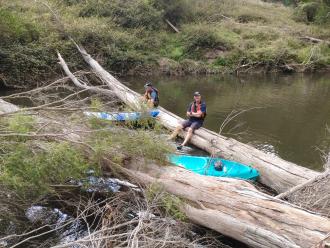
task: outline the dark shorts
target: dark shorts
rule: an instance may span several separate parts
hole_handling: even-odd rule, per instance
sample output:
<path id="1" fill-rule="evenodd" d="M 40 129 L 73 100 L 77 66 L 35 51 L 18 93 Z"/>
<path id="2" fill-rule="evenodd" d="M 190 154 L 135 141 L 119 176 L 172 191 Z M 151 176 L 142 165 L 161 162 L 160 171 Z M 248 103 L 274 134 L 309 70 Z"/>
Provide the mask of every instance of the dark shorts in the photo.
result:
<path id="1" fill-rule="evenodd" d="M 199 121 L 196 121 L 186 120 L 182 123 L 183 129 L 184 129 L 188 127 L 193 128 L 191 129 L 196 130 L 200 128 L 201 126 L 202 128 L 203 122 Z"/>

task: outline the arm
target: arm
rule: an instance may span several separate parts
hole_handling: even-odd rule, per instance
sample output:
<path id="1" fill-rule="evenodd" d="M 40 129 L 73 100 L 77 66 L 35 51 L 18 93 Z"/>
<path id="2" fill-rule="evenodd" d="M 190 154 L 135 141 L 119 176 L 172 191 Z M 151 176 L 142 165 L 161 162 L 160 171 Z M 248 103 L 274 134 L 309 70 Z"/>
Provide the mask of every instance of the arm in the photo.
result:
<path id="1" fill-rule="evenodd" d="M 206 104 L 204 104 L 206 103 L 202 104 L 201 108 L 202 109 L 194 113 L 191 113 L 191 117 L 192 116 L 199 118 L 204 117 L 202 116 L 206 114 Z"/>
<path id="2" fill-rule="evenodd" d="M 191 113 L 190 112 L 191 116 L 199 118 L 202 117 L 203 113 L 202 111 L 197 111 L 196 113 L 192 112 Z"/>
<path id="3" fill-rule="evenodd" d="M 189 104 L 187 110 L 186 115 L 187 117 L 191 117 L 192 115 L 191 108 L 191 104 Z"/>

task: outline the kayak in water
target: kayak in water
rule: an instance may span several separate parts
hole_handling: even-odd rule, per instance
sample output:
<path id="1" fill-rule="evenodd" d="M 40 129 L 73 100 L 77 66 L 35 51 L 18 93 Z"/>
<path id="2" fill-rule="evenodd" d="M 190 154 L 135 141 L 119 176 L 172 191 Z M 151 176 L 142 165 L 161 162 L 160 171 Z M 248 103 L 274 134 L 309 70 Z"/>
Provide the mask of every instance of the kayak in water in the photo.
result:
<path id="1" fill-rule="evenodd" d="M 178 155 L 172 154 L 168 156 L 168 161 L 175 165 L 183 167 L 186 169 L 202 175 L 221 177 L 225 177 L 238 178 L 248 180 L 255 180 L 259 177 L 259 172 L 255 169 L 249 166 L 233 161 L 218 158 L 204 157 L 200 156 Z"/>
<path id="2" fill-rule="evenodd" d="M 148 118 L 152 117 L 153 118 L 157 117 L 160 112 L 159 110 L 155 109 L 144 112 L 119 112 L 115 113 L 99 112 L 89 112 L 85 111 L 84 114 L 87 116 L 91 117 L 95 117 L 101 119 L 112 121 L 134 121 L 145 118 Z"/>

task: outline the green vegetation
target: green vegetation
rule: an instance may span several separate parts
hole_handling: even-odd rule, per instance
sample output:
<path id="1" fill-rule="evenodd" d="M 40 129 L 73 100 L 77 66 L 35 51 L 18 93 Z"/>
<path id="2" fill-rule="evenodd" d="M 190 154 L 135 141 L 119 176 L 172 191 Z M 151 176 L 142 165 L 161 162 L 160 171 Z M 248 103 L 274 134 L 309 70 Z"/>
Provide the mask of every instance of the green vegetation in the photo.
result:
<path id="1" fill-rule="evenodd" d="M 308 36 L 326 40 L 330 39 L 329 18 L 329 2 L 325 0 L 285 2 L 288 6 L 277 3 L 271 3 L 254 0 L 245 1 L 231 0 L 220 1 L 208 0 L 203 1 L 195 0 L 131 0 L 125 1 L 117 0 L 111 1 L 105 0 L 91 1 L 69 0 L 48 0 L 47 4 L 58 14 L 59 18 L 55 18 L 48 8 L 40 2 L 13 0 L 4 0 L 0 9 L 0 37 L 2 41 L 0 48 L 0 81 L 10 84 L 27 86 L 40 81 L 49 80 L 59 74 L 60 68 L 56 66 L 56 50 L 60 50 L 62 54 L 68 61 L 71 68 L 80 69 L 86 67 L 71 42 L 67 38 L 68 33 L 81 44 L 104 65 L 106 69 L 119 74 L 134 74 L 159 73 L 177 74 L 192 73 L 215 73 L 234 70 L 240 66 L 257 64 L 267 70 L 280 69 L 285 65 L 289 65 L 296 70 L 310 69 L 315 70 L 324 68 L 329 66 L 328 44 L 314 44 L 300 38 Z M 166 24 L 166 19 L 179 28 L 180 33 L 176 33 Z M 315 46 L 320 47 L 320 53 L 313 53 Z"/>
<path id="2" fill-rule="evenodd" d="M 32 116 L 20 113 L 9 117 L 2 119 L 0 124 L 2 133 L 11 135 L 2 135 L 0 142 L 0 184 L 6 187 L 16 191 L 26 197 L 35 197 L 51 191 L 50 185 L 66 182 L 70 177 L 78 179 L 85 175 L 86 171 L 91 168 L 99 172 L 102 165 L 102 158 L 106 158 L 120 166 L 123 164 L 123 160 L 128 157 L 132 159 L 142 158 L 155 160 L 164 164 L 166 154 L 171 152 L 171 148 L 163 140 L 156 136 L 157 132 L 146 131 L 143 129 L 131 129 L 124 127 L 109 126 L 109 122 L 101 121 L 96 124 L 95 120 L 91 119 L 89 124 L 94 133 L 85 141 L 93 150 L 89 156 L 86 155 L 85 147 L 79 147 L 69 143 L 35 136 L 35 133 L 38 129 L 38 125 Z M 93 105 L 99 105 L 98 100 L 93 100 Z M 142 122 L 137 124 L 141 127 L 145 124 Z"/>
<path id="3" fill-rule="evenodd" d="M 81 146 L 74 142 L 68 142 L 49 136 L 50 133 L 63 133 L 63 127 L 56 122 L 46 125 L 32 115 L 22 112 L 11 116 L 1 118 L 0 123 L 1 134 L 0 139 L 0 184 L 1 188 L 0 195 L 5 200 L 0 203 L 0 208 L 4 211 L 0 212 L 0 230 L 4 231 L 13 222 L 20 226 L 20 221 L 24 215 L 25 207 L 58 193 L 53 185 L 66 184 L 70 178 L 77 179 L 86 178 L 86 172 L 91 169 L 96 172 L 96 176 L 101 174 L 103 168 L 107 171 L 111 169 L 113 176 L 121 176 L 120 167 L 128 161 L 134 162 L 153 160 L 165 165 L 165 155 L 173 150 L 159 136 L 160 128 L 155 124 L 153 131 L 148 131 L 150 121 L 133 123 L 126 126 L 115 125 L 110 122 L 94 119 L 82 121 L 82 116 L 76 113 L 67 117 L 73 125 L 77 124 L 82 129 L 89 130 L 81 133 L 85 138 Z M 166 196 L 164 202 L 166 211 L 182 219 L 174 206 L 178 203 L 176 199 Z M 90 103 L 94 108 L 102 108 L 102 102 L 95 97 Z"/>
<path id="4" fill-rule="evenodd" d="M 157 132 L 146 131 L 145 128 L 148 128 L 149 124 L 147 121 L 142 121 L 132 124 L 128 124 L 128 127 L 133 127 L 133 129 L 121 128 L 114 126 L 109 126 L 111 122 L 92 118 L 90 121 L 90 127 L 97 131 L 93 135 L 88 142 L 95 150 L 93 161 L 99 162 L 105 156 L 117 164 L 121 165 L 123 163 L 123 159 L 128 158 L 135 160 L 141 158 L 149 159 L 157 161 L 163 164 L 166 160 L 166 154 L 173 151 L 168 144 L 157 135 Z M 140 128 L 138 129 L 134 129 L 136 125 Z M 108 128 L 104 130 L 105 127 L 109 127 Z"/>
<path id="5" fill-rule="evenodd" d="M 182 212 L 181 208 L 183 207 L 184 203 L 184 201 L 178 197 L 168 193 L 164 191 L 163 187 L 160 185 L 155 183 L 151 185 L 147 189 L 146 193 L 147 199 L 151 202 L 155 201 L 160 203 L 160 207 L 164 210 L 165 213 L 171 216 L 176 219 L 183 221 L 186 220 L 186 214 Z"/>
<path id="6" fill-rule="evenodd" d="M 24 142 L 3 147 L 1 148 L 7 152 L 1 154 L 2 164 L 1 162 L 0 180 L 2 184 L 14 190 L 25 197 L 36 197 L 47 192 L 51 191 L 50 184 L 63 183 L 69 179 L 69 177 L 77 178 L 81 178 L 86 170 L 91 166 L 84 157 L 82 153 L 67 143 L 42 144 L 46 147 L 41 148 L 32 142 Z M 6 142 L 1 142 L 2 144 L 6 144 Z"/>

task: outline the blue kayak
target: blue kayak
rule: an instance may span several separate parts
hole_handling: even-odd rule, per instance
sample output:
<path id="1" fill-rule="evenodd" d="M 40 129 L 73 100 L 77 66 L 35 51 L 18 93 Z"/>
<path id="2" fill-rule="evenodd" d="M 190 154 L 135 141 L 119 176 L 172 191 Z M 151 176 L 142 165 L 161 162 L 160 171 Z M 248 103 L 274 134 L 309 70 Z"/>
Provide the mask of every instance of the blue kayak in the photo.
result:
<path id="1" fill-rule="evenodd" d="M 152 117 L 153 118 L 157 117 L 160 112 L 159 110 L 155 109 L 144 112 L 122 112 L 116 113 L 96 112 L 84 112 L 85 115 L 91 117 L 95 117 L 101 119 L 112 121 L 135 121 L 144 118 L 148 118 Z"/>
<path id="2" fill-rule="evenodd" d="M 186 169 L 202 175 L 221 177 L 225 177 L 238 178 L 248 180 L 255 180 L 259 177 L 259 172 L 255 169 L 249 166 L 236 162 L 219 158 L 204 157 L 198 156 L 178 155 L 172 154 L 168 156 L 168 160 L 175 165 L 183 167 Z M 222 165 L 222 170 L 216 170 L 214 165 L 220 161 Z"/>

